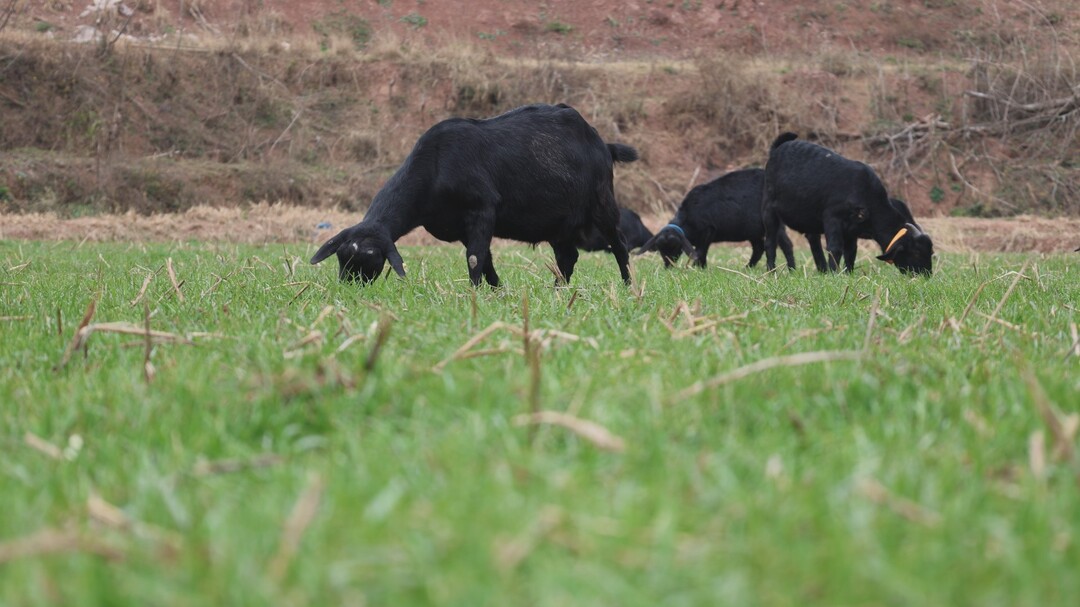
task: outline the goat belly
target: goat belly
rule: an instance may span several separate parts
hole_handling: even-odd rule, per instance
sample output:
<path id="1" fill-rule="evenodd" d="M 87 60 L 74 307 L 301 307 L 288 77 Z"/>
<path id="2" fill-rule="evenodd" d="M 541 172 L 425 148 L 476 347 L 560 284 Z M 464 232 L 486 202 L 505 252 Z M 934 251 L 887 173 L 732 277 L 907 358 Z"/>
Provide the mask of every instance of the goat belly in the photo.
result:
<path id="1" fill-rule="evenodd" d="M 540 219 L 534 222 L 515 220 L 505 220 L 501 219 L 496 225 L 494 236 L 534 244 L 547 241 L 557 241 L 569 238 L 577 232 L 572 229 L 567 229 L 566 224 L 559 222 L 551 222 Z"/>

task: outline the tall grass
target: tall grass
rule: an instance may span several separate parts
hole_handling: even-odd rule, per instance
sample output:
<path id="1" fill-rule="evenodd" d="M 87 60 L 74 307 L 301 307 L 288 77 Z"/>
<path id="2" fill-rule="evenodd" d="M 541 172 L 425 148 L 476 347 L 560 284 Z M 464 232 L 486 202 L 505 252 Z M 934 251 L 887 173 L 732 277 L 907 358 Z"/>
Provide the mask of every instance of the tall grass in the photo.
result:
<path id="1" fill-rule="evenodd" d="M 512 246 L 495 251 L 504 289 L 471 289 L 458 248 L 403 247 L 409 278 L 381 280 L 365 288 L 336 282 L 334 268 L 304 264 L 311 247 L 0 242 L 0 496 L 0 604 L 534 604 L 538 605 L 1067 604 L 1080 592 L 1076 524 L 1080 516 L 1077 454 L 1077 266 L 1064 256 L 942 255 L 932 279 L 911 279 L 864 257 L 852 276 L 818 276 L 804 256 L 796 273 L 737 270 L 748 252 L 722 247 L 708 270 L 664 269 L 656 258 L 637 259 L 633 289 L 622 287 L 610 255 L 584 255 L 570 288 L 552 289 L 547 250 Z M 69 348 L 84 317 L 88 325 L 84 348 Z M 110 332 L 118 321 L 134 326 L 134 334 Z M 534 408 L 551 413 L 529 423 Z"/>

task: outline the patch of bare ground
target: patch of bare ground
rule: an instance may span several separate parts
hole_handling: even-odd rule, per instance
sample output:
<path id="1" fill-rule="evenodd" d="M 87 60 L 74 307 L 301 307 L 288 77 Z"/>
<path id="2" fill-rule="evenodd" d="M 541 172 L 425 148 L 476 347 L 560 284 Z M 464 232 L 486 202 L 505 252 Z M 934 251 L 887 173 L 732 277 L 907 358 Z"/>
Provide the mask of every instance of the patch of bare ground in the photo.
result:
<path id="1" fill-rule="evenodd" d="M 20 214 L 0 214 L 0 240 L 43 240 L 85 242 L 178 242 L 199 241 L 247 244 L 286 243 L 321 243 L 339 230 L 359 221 L 361 217 L 356 213 L 343 210 L 315 209 L 284 205 L 259 204 L 246 209 L 198 206 L 182 213 L 101 215 L 63 219 L 52 213 Z M 1070 252 L 1080 245 L 1080 218 L 1047 218 L 1032 216 L 1020 216 L 1006 219 L 968 218 L 947 217 L 919 219 L 925 230 L 934 237 L 936 251 L 957 253 L 980 252 L 1023 252 L 1056 253 Z M 400 243 L 407 245 L 430 245 L 441 243 L 421 228 L 401 239 Z M 659 216 L 644 216 L 643 220 L 653 232 L 667 223 Z M 797 248 L 805 246 L 805 241 L 797 236 L 793 238 Z M 868 241 L 864 241 L 870 251 L 874 245 Z"/>

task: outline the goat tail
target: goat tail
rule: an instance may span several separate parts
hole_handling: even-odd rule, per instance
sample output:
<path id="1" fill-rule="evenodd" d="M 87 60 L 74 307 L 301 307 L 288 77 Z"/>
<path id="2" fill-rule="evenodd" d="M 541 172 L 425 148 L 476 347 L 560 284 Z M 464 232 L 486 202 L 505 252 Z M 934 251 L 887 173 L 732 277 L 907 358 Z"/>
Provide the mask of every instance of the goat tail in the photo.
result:
<path id="1" fill-rule="evenodd" d="M 774 151 L 778 147 L 783 144 L 790 141 L 796 140 L 799 136 L 795 133 L 789 132 L 784 132 L 779 135 L 774 141 L 771 145 L 770 152 Z"/>
<path id="2" fill-rule="evenodd" d="M 607 145 L 613 161 L 627 163 L 636 161 L 639 157 L 638 153 L 636 149 L 628 145 L 617 143 L 608 143 Z"/>

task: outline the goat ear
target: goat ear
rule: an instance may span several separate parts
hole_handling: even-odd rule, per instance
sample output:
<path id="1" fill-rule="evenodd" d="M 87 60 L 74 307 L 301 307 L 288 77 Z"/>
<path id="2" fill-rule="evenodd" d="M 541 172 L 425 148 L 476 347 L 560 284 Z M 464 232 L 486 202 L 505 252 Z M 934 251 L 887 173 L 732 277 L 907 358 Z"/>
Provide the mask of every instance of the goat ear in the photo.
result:
<path id="1" fill-rule="evenodd" d="M 403 261 L 394 244 L 391 242 L 387 250 L 386 255 L 392 269 L 401 277 L 405 277 L 406 275 L 403 265 Z"/>
<path id="2" fill-rule="evenodd" d="M 652 236 L 638 249 L 635 255 L 641 255 L 648 252 L 656 250 L 656 236 Z"/>
<path id="3" fill-rule="evenodd" d="M 680 234 L 681 246 L 683 253 L 687 255 L 691 260 L 697 260 L 697 252 L 689 241 L 684 234 Z"/>
<path id="4" fill-rule="evenodd" d="M 346 230 L 343 230 L 323 244 L 310 260 L 311 265 L 317 264 L 336 252 L 344 242 L 346 238 Z"/>

